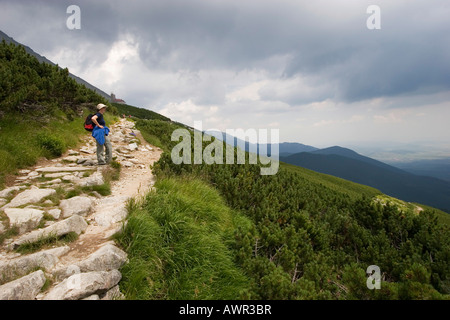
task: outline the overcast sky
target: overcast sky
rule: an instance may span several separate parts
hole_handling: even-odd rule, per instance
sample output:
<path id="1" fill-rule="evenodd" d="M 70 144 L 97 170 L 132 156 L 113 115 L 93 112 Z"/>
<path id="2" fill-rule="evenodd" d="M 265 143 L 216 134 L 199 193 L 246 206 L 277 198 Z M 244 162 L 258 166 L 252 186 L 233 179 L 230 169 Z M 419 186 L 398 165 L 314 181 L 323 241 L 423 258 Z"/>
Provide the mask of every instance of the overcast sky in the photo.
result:
<path id="1" fill-rule="evenodd" d="M 393 1 L 335 0 L 182 0 L 48 1 L 0 0 L 0 30 L 108 93 L 113 92 L 129 104 L 150 109 L 192 126 L 194 121 L 203 120 L 203 129 L 266 128 L 280 129 L 280 141 L 299 142 L 319 147 L 335 145 L 369 146 L 386 142 L 415 144 L 422 146 L 434 144 L 450 149 L 450 0 L 397 0 Z M 74 4 L 81 8 L 81 30 L 71 30 L 66 27 L 67 7 Z M 368 30 L 366 22 L 371 15 L 366 12 L 368 5 L 378 5 L 381 10 L 381 30 Z"/>

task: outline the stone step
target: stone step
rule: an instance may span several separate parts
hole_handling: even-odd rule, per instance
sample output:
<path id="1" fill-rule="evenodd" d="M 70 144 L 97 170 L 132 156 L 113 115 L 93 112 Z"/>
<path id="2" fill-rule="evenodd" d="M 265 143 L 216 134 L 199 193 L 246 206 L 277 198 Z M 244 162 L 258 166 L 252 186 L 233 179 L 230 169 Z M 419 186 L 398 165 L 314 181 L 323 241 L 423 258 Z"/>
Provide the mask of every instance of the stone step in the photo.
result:
<path id="1" fill-rule="evenodd" d="M 94 294 L 101 295 L 105 294 L 110 289 L 116 286 L 122 278 L 121 273 L 117 270 L 110 271 L 97 271 L 82 273 L 77 273 L 64 280 L 51 289 L 44 297 L 44 300 L 77 300 L 87 298 Z"/>
<path id="2" fill-rule="evenodd" d="M 16 277 L 19 276 L 23 276 L 29 272 L 38 268 L 50 269 L 54 267 L 59 261 L 59 257 L 68 252 L 70 248 L 67 246 L 60 247 L 46 250 L 27 255 L 21 256 L 15 258 L 4 260 L 0 260 L 0 282 L 4 282 Z"/>
<path id="3" fill-rule="evenodd" d="M 94 170 L 97 168 L 93 167 L 80 167 L 64 166 L 58 167 L 54 166 L 56 167 L 45 167 L 36 169 L 37 172 L 47 173 L 56 172 L 66 172 L 81 171 L 85 171 Z"/>
<path id="4" fill-rule="evenodd" d="M 32 188 L 24 191 L 15 196 L 9 203 L 2 207 L 2 209 L 9 208 L 18 207 L 26 204 L 33 203 L 37 203 L 46 197 L 47 197 L 56 193 L 56 190 L 48 188 L 40 189 L 36 187 L 32 187 Z"/>
<path id="5" fill-rule="evenodd" d="M 101 247 L 84 259 L 71 263 L 67 263 L 64 265 L 56 265 L 53 270 L 50 271 L 57 281 L 61 281 L 75 273 L 83 273 L 95 271 L 110 271 L 116 269 L 120 269 L 128 260 L 126 253 L 111 243 L 107 243 Z"/>
<path id="6" fill-rule="evenodd" d="M 79 234 L 84 231 L 85 231 L 88 225 L 84 218 L 78 215 L 74 215 L 66 219 L 55 223 L 45 228 L 32 231 L 20 237 L 7 246 L 8 250 L 12 250 L 23 244 L 29 243 L 33 243 L 46 238 L 52 236 L 60 237 L 69 233 L 72 232 Z"/>

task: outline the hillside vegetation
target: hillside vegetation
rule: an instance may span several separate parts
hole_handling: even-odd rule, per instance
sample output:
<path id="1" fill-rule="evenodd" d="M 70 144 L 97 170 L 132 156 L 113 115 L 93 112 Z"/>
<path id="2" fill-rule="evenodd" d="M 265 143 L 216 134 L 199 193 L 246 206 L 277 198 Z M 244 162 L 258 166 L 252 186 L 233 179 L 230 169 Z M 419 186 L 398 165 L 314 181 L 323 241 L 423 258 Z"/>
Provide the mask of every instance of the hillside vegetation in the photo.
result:
<path id="1" fill-rule="evenodd" d="M 335 147 L 311 152 L 304 152 L 291 155 L 287 157 L 281 157 L 282 161 L 323 173 L 328 174 L 358 183 L 369 185 L 380 190 L 385 193 L 405 201 L 414 201 L 422 203 L 450 212 L 450 183 L 446 181 L 431 177 L 422 176 L 418 176 L 369 158 L 359 155 L 351 150 Z"/>
<path id="2" fill-rule="evenodd" d="M 129 299 L 450 299 L 450 230 L 444 219 L 438 219 L 442 213 L 430 208 L 417 212 L 414 205 L 406 206 L 394 199 L 387 200 L 378 190 L 305 169 L 283 164 L 276 175 L 260 176 L 260 165 L 206 165 L 174 164 L 170 156 L 172 148 L 179 142 L 170 141 L 173 130 L 184 126 L 150 114 L 150 120 L 137 119 L 136 126 L 148 142 L 166 151 L 152 169 L 158 178 L 156 189 L 140 200 L 129 201 L 129 222 L 115 239 L 129 255 L 130 262 L 122 268 L 123 279 L 119 286 Z M 41 157 L 56 157 L 78 142 L 78 136 L 86 133 L 82 127 L 83 117 L 99 102 L 107 103 L 101 97 L 74 82 L 68 75 L 68 70 L 39 63 L 19 47 L 2 43 L 0 47 L 0 184 L 19 168 L 32 165 Z M 382 275 L 381 290 L 368 290 L 366 270 L 369 265 L 379 265 Z M 106 122 L 111 121 L 116 110 L 112 105 Z"/>
<path id="3" fill-rule="evenodd" d="M 219 195 L 214 201 L 221 204 L 225 203 L 233 212 L 244 217 L 247 222 L 242 225 L 225 224 L 232 229 L 233 238 L 221 238 L 228 249 L 222 252 L 232 254 L 234 266 L 250 280 L 235 284 L 230 282 L 227 289 L 242 298 L 261 299 L 448 299 L 450 291 L 449 281 L 450 233 L 448 227 L 437 220 L 437 211 L 427 209 L 418 213 L 411 209 L 400 210 L 395 201 L 381 203 L 375 199 L 381 194 L 375 189 L 297 167 L 282 164 L 278 173 L 272 176 L 260 176 L 260 165 L 175 165 L 170 158 L 170 149 L 179 142 L 169 141 L 174 124 L 155 120 L 140 120 L 137 124 L 145 137 L 159 137 L 160 145 L 166 151 L 154 168 L 162 187 L 167 183 L 185 189 L 184 180 L 193 181 L 204 188 L 215 188 Z M 167 276 L 153 278 L 154 268 L 173 263 L 168 257 L 183 257 L 195 260 L 195 264 L 184 264 L 188 273 L 197 265 L 203 265 L 197 271 L 206 272 L 203 268 L 210 260 L 205 256 L 209 250 L 200 244 L 191 244 L 202 248 L 201 255 L 191 247 L 164 244 L 164 249 L 169 251 L 160 256 L 138 253 L 140 270 L 135 272 L 143 278 L 153 280 L 147 290 L 161 289 L 158 296 L 165 298 L 205 298 L 197 293 L 200 287 L 212 285 L 204 282 L 183 288 L 184 295 L 168 295 Z M 174 188 L 171 192 L 164 191 L 148 194 L 144 204 L 131 211 L 130 222 L 134 215 L 148 219 L 161 219 L 161 207 L 172 206 L 183 208 L 183 215 L 178 215 L 179 210 L 173 208 L 174 216 L 168 216 L 154 225 L 176 228 L 190 224 L 200 208 L 205 208 L 204 198 L 195 197 L 193 192 L 187 197 L 192 199 L 188 205 L 172 196 L 177 193 Z M 157 237 L 159 241 L 165 241 L 168 233 L 134 225 L 125 229 L 126 248 L 137 248 L 144 237 Z M 365 272 L 369 265 L 378 265 L 382 273 L 381 290 L 369 290 L 366 286 L 367 276 Z M 210 220 L 197 221 L 197 225 L 209 228 Z M 220 299 L 225 296 L 212 293 L 209 298 Z M 179 282 L 183 282 L 184 276 L 180 275 Z M 156 256 L 157 266 L 152 265 Z M 131 280 L 133 271 L 129 265 Z M 217 270 L 211 265 L 211 272 Z"/>
<path id="4" fill-rule="evenodd" d="M 69 77 L 68 70 L 44 63 L 40 63 L 36 58 L 26 53 L 22 46 L 17 46 L 1 41 L 0 46 L 0 187 L 5 184 L 8 174 L 14 174 L 19 168 L 34 165 L 38 159 L 42 157 L 51 158 L 59 156 L 65 152 L 67 148 L 75 146 L 79 141 L 78 137 L 86 132 L 83 128 L 84 117 L 89 113 L 93 111 L 98 103 L 109 104 L 106 100 Z M 112 105 L 106 116 L 108 121 L 112 121 L 112 115 L 118 113 Z"/>
<path id="5" fill-rule="evenodd" d="M 150 192 L 141 203 L 132 202 L 129 207 L 129 219 L 124 231 L 117 238 L 118 243 L 127 249 L 130 262 L 122 268 L 123 279 L 121 283 L 122 292 L 130 299 L 238 299 L 249 285 L 249 280 L 233 261 L 234 253 L 227 245 L 233 242 L 233 233 L 236 228 L 248 229 L 251 224 L 246 218 L 228 208 L 216 190 L 199 180 L 191 179 L 163 179 L 156 184 L 156 191 Z"/>

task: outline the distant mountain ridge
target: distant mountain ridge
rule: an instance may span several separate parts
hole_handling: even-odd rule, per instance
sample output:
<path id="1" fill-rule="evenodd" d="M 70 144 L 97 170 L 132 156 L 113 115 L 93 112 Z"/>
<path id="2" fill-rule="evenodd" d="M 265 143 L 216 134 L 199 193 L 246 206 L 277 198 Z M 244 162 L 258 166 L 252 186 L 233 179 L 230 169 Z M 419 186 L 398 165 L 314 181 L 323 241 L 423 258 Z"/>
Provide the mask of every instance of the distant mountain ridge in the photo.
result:
<path id="1" fill-rule="evenodd" d="M 295 142 L 286 142 L 275 144 L 259 144 L 251 143 L 230 135 L 224 132 L 218 131 L 208 131 L 207 134 L 215 137 L 220 140 L 227 142 L 232 140 L 235 146 L 244 145 L 245 151 L 248 152 L 252 150 L 256 150 L 259 152 L 260 146 L 265 146 L 266 150 L 271 154 L 276 154 L 272 151 L 276 151 L 271 146 L 273 145 L 278 147 L 278 154 L 285 156 L 301 152 L 309 152 L 319 150 L 318 148 L 311 146 Z"/>
<path id="2" fill-rule="evenodd" d="M 349 149 L 338 147 L 332 147 L 309 152 L 302 152 L 287 156 L 281 156 L 280 161 L 295 165 L 355 182 L 373 187 L 391 196 L 407 201 L 420 203 L 432 206 L 450 212 L 450 183 L 436 178 L 416 175 L 373 159 L 361 155 Z"/>
<path id="3" fill-rule="evenodd" d="M 56 64 L 51 61 L 44 56 L 37 53 L 29 47 L 23 44 L 18 42 L 0 30 L 0 43 L 3 39 L 7 43 L 14 43 L 15 45 L 19 45 L 24 47 L 26 52 L 31 55 L 38 59 L 38 61 L 42 63 L 43 62 L 55 66 Z M 111 101 L 111 97 L 110 95 L 91 84 L 77 76 L 69 72 L 69 76 L 75 80 L 78 83 L 85 86 L 95 92 L 109 101 Z"/>

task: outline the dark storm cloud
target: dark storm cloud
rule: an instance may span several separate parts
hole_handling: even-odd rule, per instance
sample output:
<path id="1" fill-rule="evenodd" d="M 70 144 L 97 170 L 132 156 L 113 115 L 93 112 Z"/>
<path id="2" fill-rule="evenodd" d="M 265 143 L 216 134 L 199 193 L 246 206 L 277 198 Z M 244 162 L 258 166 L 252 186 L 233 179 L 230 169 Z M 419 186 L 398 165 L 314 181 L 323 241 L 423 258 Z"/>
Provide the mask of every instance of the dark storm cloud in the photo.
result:
<path id="1" fill-rule="evenodd" d="M 15 30 L 3 30 L 19 34 L 28 34 L 25 39 L 41 37 L 40 44 L 43 50 L 59 46 L 75 49 L 89 45 L 96 51 L 82 63 L 81 70 L 90 63 L 104 60 L 113 43 L 124 34 L 132 34 L 137 42 L 141 59 L 150 70 L 162 70 L 176 73 L 181 70 L 194 73 L 204 70 L 224 70 L 238 72 L 245 70 L 263 70 L 269 80 L 289 81 L 299 77 L 310 82 L 302 83 L 312 89 L 306 91 L 291 85 L 291 92 L 284 94 L 274 88 L 261 88 L 261 98 L 267 101 L 278 100 L 294 105 L 330 99 L 338 101 L 353 102 L 377 97 L 439 92 L 450 90 L 450 35 L 449 24 L 450 8 L 448 0 L 424 1 L 352 1 L 291 1 L 287 0 L 271 1 L 256 0 L 236 1 L 175 0 L 155 1 L 134 0 L 126 1 L 4 1 L 0 3 L 1 8 L 11 8 L 12 20 L 24 20 L 15 24 Z M 78 4 L 82 12 L 82 29 L 73 33 L 65 27 L 67 5 Z M 366 8 L 375 2 L 381 7 L 382 30 L 367 30 L 366 25 Z M 285 57 L 278 68 L 269 67 L 269 61 L 275 57 Z"/>

